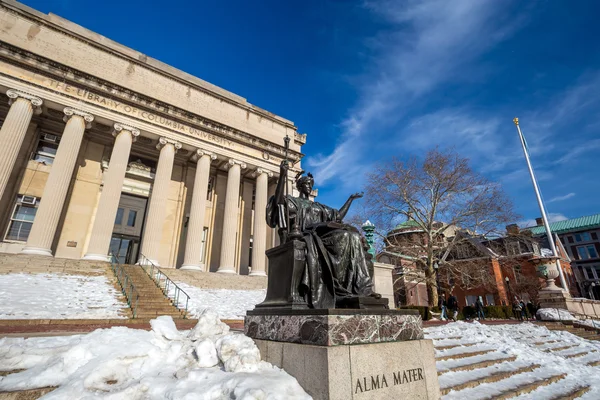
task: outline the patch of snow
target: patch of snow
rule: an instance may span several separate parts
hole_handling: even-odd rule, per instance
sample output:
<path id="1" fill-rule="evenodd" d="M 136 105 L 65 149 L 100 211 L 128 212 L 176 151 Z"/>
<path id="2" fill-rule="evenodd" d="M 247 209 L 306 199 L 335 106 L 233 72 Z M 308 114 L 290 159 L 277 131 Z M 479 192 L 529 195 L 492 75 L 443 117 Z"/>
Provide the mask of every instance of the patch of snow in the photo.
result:
<path id="1" fill-rule="evenodd" d="M 163 316 L 151 322 L 152 330 L 148 331 L 119 327 L 100 329 L 85 335 L 44 338 L 0 338 L 0 370 L 9 371 L 17 369 L 26 370 L 0 377 L 0 391 L 12 391 L 54 386 L 59 387 L 46 395 L 44 399 L 148 399 L 198 399 L 202 400 L 233 399 L 256 400 L 260 399 L 285 400 L 306 400 L 310 399 L 295 379 L 282 370 L 261 360 L 258 349 L 251 339 L 241 334 L 229 334 L 225 324 L 209 316 L 201 321 L 202 327 L 186 332 L 182 331 L 175 333 L 171 317 Z M 199 332 L 211 332 L 203 337 Z M 209 322 L 219 326 L 208 327 Z"/>
<path id="2" fill-rule="evenodd" d="M 117 298 L 120 294 L 109 282 L 105 276 L 93 276 L 50 274 L 24 274 L 20 273 L 0 275 L 0 319 L 106 319 L 127 318 L 119 313 L 124 309 L 128 309 L 127 304 Z"/>
<path id="3" fill-rule="evenodd" d="M 597 379 L 599 368 L 586 365 L 587 363 L 600 360 L 600 343 L 584 339 L 565 331 L 549 330 L 545 327 L 530 323 L 514 324 L 484 325 L 475 322 L 471 323 L 458 322 L 425 329 L 426 337 L 434 340 L 436 347 L 451 342 L 455 344 L 465 344 L 479 341 L 476 345 L 462 348 L 463 353 L 492 348 L 497 349 L 494 352 L 478 356 L 436 362 L 438 371 L 445 371 L 439 378 L 441 388 L 446 388 L 470 381 L 483 378 L 492 373 L 503 371 L 511 371 L 536 364 L 541 366 L 531 371 L 514 375 L 509 378 L 451 392 L 443 396 L 444 400 L 461 399 L 484 399 L 491 398 L 520 385 L 562 374 L 567 374 L 564 379 L 517 398 L 520 399 L 553 399 L 560 395 L 564 395 L 577 388 L 590 385 L 591 389 L 582 399 L 600 399 L 600 383 Z M 494 360 L 516 356 L 516 361 L 509 361 L 470 371 L 447 371 L 452 368 L 486 360 Z M 568 349 L 547 352 L 546 350 L 558 349 L 565 346 L 574 346 Z M 566 358 L 567 355 L 587 353 L 580 357 Z M 555 341 L 544 345 L 533 345 L 535 343 Z M 445 339 L 460 336 L 460 339 Z M 445 353 L 441 351 L 436 353 L 440 355 Z"/>
<path id="4" fill-rule="evenodd" d="M 571 313 L 566 310 L 561 309 L 549 308 L 542 308 L 537 311 L 536 315 L 539 319 L 547 321 L 571 321 L 576 319 Z"/>
<path id="5" fill-rule="evenodd" d="M 198 318 L 204 310 L 210 309 L 216 312 L 221 319 L 244 319 L 247 310 L 253 309 L 255 305 L 262 302 L 266 295 L 266 290 L 241 290 L 219 289 L 203 289 L 181 282 L 177 282 L 177 285 L 190 296 L 188 310 L 192 318 Z M 185 301 L 180 298 L 180 304 L 185 307 Z"/>

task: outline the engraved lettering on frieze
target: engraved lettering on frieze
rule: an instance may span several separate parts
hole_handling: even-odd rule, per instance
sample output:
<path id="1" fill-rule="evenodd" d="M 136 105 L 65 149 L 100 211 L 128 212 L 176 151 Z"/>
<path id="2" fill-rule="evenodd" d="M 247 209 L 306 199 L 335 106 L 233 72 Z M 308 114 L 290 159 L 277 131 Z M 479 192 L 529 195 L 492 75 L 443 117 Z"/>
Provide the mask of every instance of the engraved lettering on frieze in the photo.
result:
<path id="1" fill-rule="evenodd" d="M 393 379 L 389 380 L 390 384 L 388 384 L 388 379 L 385 374 L 380 374 L 362 377 L 363 378 L 357 378 L 354 388 L 354 392 L 355 394 L 387 388 L 393 386 L 402 385 L 419 381 L 424 380 L 423 372 L 423 368 L 415 368 L 402 371 L 393 372 L 392 375 Z"/>
<path id="2" fill-rule="evenodd" d="M 122 112 L 150 122 L 159 125 L 178 131 L 201 138 L 205 140 L 214 142 L 218 144 L 230 147 L 234 147 L 234 143 L 229 140 L 195 128 L 147 111 L 110 99 L 104 97 L 90 92 L 85 89 L 77 88 L 51 79 L 50 84 L 51 88 L 62 91 L 77 97 L 82 98 L 91 102 L 105 106 L 116 111 Z"/>

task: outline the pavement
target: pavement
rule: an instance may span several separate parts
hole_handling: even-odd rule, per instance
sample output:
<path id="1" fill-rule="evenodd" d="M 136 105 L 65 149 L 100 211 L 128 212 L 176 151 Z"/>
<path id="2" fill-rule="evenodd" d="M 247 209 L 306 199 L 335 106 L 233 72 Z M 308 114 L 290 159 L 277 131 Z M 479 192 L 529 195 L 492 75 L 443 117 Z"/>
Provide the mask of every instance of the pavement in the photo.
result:
<path id="1" fill-rule="evenodd" d="M 123 326 L 134 329 L 151 330 L 150 319 L 75 319 L 51 320 L 30 319 L 26 320 L 0 320 L 0 337 L 26 337 L 47 336 L 70 335 L 88 333 L 98 329 L 106 329 L 118 326 Z M 183 330 L 192 329 L 197 323 L 198 319 L 173 319 L 178 329 Z M 243 331 L 243 320 L 221 320 L 225 323 L 233 330 L 238 331 Z"/>

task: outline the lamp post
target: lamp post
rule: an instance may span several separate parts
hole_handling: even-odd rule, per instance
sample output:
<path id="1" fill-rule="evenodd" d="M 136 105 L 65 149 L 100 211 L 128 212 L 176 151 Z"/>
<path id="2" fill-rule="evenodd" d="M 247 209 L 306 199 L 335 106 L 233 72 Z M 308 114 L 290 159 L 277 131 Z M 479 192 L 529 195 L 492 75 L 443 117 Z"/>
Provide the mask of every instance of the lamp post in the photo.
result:
<path id="1" fill-rule="evenodd" d="M 508 300 L 509 304 L 508 305 L 512 304 L 512 297 L 510 285 L 510 281 L 509 277 L 505 277 L 505 280 L 507 288 L 508 296 Z"/>
<path id="2" fill-rule="evenodd" d="M 440 289 L 439 270 L 439 265 L 436 261 L 434 264 L 434 268 L 436 276 L 436 283 L 438 298 L 438 304 L 440 301 Z"/>

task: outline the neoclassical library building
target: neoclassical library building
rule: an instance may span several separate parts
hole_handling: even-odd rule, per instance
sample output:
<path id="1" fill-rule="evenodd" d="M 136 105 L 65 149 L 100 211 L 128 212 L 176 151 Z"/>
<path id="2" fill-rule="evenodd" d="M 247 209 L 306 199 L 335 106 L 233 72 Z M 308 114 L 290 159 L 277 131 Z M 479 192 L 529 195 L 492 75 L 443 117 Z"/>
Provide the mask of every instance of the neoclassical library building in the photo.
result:
<path id="1" fill-rule="evenodd" d="M 277 235 L 265 223 L 265 208 L 268 197 L 273 192 L 280 163 L 285 156 L 284 137 L 290 137 L 289 158 L 296 161 L 295 169 L 300 169 L 301 147 L 307 139 L 290 121 L 252 105 L 243 98 L 119 44 L 53 14 L 44 14 L 16 2 L 0 0 L 0 231 L 2 235 L 0 252 L 32 254 L 71 259 L 106 260 L 111 253 L 122 263 L 132 264 L 146 259 L 166 268 L 180 268 L 248 275 L 263 275 L 267 272 L 265 250 L 276 245 Z"/>

